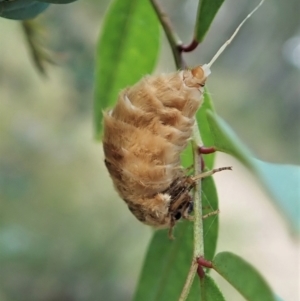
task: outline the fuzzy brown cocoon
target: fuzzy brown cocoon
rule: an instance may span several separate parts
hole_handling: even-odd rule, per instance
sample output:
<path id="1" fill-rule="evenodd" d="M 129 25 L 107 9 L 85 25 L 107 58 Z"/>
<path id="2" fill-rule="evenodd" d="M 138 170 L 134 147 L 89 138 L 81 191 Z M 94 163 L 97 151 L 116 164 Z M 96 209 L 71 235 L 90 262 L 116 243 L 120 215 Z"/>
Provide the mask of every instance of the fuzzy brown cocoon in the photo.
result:
<path id="1" fill-rule="evenodd" d="M 180 154 L 186 147 L 191 137 L 196 113 L 202 102 L 205 80 L 204 72 L 200 66 L 191 70 L 187 70 L 154 76 L 146 76 L 134 85 L 123 90 L 119 95 L 116 106 L 111 110 L 104 113 L 104 133 L 103 142 L 105 157 L 105 163 L 113 181 L 115 187 L 121 197 L 127 203 L 130 210 L 138 219 L 146 224 L 158 227 L 173 227 L 177 219 L 181 217 L 187 217 L 192 202 L 189 193 L 192 185 L 190 180 L 184 173 L 180 163 Z"/>

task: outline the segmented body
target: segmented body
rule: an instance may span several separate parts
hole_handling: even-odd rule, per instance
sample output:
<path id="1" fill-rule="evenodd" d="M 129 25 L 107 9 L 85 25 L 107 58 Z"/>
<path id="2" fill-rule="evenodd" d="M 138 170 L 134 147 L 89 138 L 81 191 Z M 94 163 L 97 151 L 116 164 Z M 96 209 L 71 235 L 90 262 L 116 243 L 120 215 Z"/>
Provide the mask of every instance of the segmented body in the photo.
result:
<path id="1" fill-rule="evenodd" d="M 180 154 L 186 147 L 191 137 L 196 113 L 201 104 L 206 76 L 205 72 L 200 66 L 191 70 L 185 70 L 163 75 L 147 76 L 131 87 L 126 88 L 120 93 L 115 107 L 104 114 L 104 133 L 103 142 L 105 157 L 105 163 L 113 181 L 115 188 L 127 204 L 132 213 L 141 221 L 148 225 L 160 227 L 173 227 L 176 220 L 182 217 L 187 217 L 192 205 L 191 198 L 189 194 L 192 184 L 189 178 L 185 174 L 180 163 Z"/>

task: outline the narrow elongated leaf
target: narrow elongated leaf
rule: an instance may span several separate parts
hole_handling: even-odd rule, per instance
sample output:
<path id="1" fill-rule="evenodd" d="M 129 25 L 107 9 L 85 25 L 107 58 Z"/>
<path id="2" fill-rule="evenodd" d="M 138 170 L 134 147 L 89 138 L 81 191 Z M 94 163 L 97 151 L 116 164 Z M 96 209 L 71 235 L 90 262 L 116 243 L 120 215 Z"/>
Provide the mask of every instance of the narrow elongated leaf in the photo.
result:
<path id="1" fill-rule="evenodd" d="M 215 253 L 217 243 L 218 231 L 218 215 L 214 215 L 210 217 L 203 220 L 204 243 L 205 257 L 207 260 L 211 260 Z M 210 146 L 214 145 L 214 141 L 211 136 L 210 128 L 206 116 L 206 110 L 214 110 L 213 104 L 210 97 L 209 98 L 209 93 L 206 92 L 204 96 L 204 100 L 202 105 L 196 116 L 201 136 L 205 146 Z M 205 215 L 217 210 L 218 210 L 218 198 L 216 189 L 213 177 L 203 179 L 202 187 L 202 205 L 203 215 Z M 188 167 L 193 164 L 192 148 L 189 146 L 183 153 L 181 157 L 183 166 Z M 214 164 L 215 154 L 210 154 L 208 155 L 203 155 L 204 160 L 206 169 L 212 169 Z"/>
<path id="2" fill-rule="evenodd" d="M 214 140 L 212 137 L 210 128 L 207 119 L 206 115 L 206 111 L 209 110 L 213 111 L 215 110 L 209 93 L 206 88 L 203 103 L 201 107 L 197 112 L 196 117 L 198 123 L 199 131 L 200 131 L 202 140 L 203 140 L 204 146 L 209 147 L 214 145 Z M 214 153 L 212 154 L 203 155 L 203 160 L 204 158 L 205 165 L 208 169 L 212 169 L 214 165 L 215 155 Z"/>
<path id="3" fill-rule="evenodd" d="M 206 115 L 206 111 L 209 110 L 214 111 L 214 107 L 211 99 L 209 94 L 206 89 L 203 100 L 203 103 L 199 109 L 196 114 L 196 118 L 201 136 L 203 142 L 205 146 L 209 147 L 214 145 L 214 139 L 212 138 L 210 128 L 207 119 Z M 192 149 L 190 144 L 186 150 L 182 153 L 181 160 L 182 165 L 186 168 L 192 166 L 193 162 Z M 215 153 L 211 153 L 213 154 L 208 154 L 203 156 L 204 161 L 206 169 L 212 169 L 214 165 Z"/>
<path id="4" fill-rule="evenodd" d="M 218 213 L 209 217 L 205 218 L 203 222 L 204 244 L 205 258 L 210 261 L 214 256 L 217 244 L 219 218 Z M 218 210 L 218 197 L 213 177 L 209 177 L 202 180 L 202 209 L 203 215 L 207 215 L 214 211 Z M 185 162 L 187 159 L 188 153 L 185 153 Z"/>
<path id="5" fill-rule="evenodd" d="M 192 173 L 191 167 L 193 166 L 193 153 L 192 144 L 190 143 L 185 150 L 181 153 L 180 158 L 181 156 L 181 165 L 185 168 L 190 170 L 191 175 Z"/>
<path id="6" fill-rule="evenodd" d="M 127 86 L 135 83 L 144 75 L 151 72 L 155 65 L 159 48 L 159 25 L 155 14 L 148 0 L 115 0 L 111 6 L 105 18 L 98 46 L 96 58 L 96 72 L 95 95 L 94 108 L 96 132 L 97 139 L 101 136 L 102 122 L 102 110 L 113 105 L 116 101 L 119 91 Z"/>
<path id="7" fill-rule="evenodd" d="M 31 19 L 35 17 L 46 9 L 49 5 L 50 4 L 29 0 L 27 1 L 9 1 L 1 2 L 0 5 L 0 17 L 2 17 L 15 20 L 26 20 Z"/>
<path id="8" fill-rule="evenodd" d="M 142 301 L 178 300 L 179 297 L 184 284 L 192 261 L 193 239 L 193 223 L 185 221 L 178 224 L 175 229 L 175 240 L 168 240 L 168 230 L 160 230 L 155 232 L 150 244 L 146 257 L 137 290 L 133 300 L 137 301 L 144 300 Z M 198 286 L 194 286 L 191 293 L 199 297 L 200 291 L 200 283 Z"/>
<path id="9" fill-rule="evenodd" d="M 223 4 L 224 0 L 201 0 L 200 3 L 198 10 L 197 17 L 195 32 L 195 37 L 196 41 L 201 42 L 202 42 L 213 20 L 215 16 L 222 4 Z"/>
<path id="10" fill-rule="evenodd" d="M 224 152 L 230 154 L 235 157 L 250 169 L 253 168 L 252 163 L 252 155 L 248 149 L 244 145 L 230 127 L 226 124 L 224 120 L 222 119 L 216 114 L 210 111 L 206 111 L 206 114 L 212 137 L 214 141 L 214 145 L 219 151 Z"/>
<path id="11" fill-rule="evenodd" d="M 207 115 L 215 147 L 220 151 L 230 154 L 238 159 L 242 163 L 251 170 L 263 185 L 266 190 L 270 195 L 278 207 L 280 212 L 283 213 L 293 229 L 300 230 L 300 212 L 299 208 L 300 188 L 300 166 L 285 165 L 269 163 L 254 159 L 248 149 L 246 148 L 235 134 L 223 120 L 215 114 L 211 112 L 207 112 Z"/>
<path id="12" fill-rule="evenodd" d="M 202 284 L 201 287 L 202 292 L 202 296 L 201 301 L 225 301 L 225 299 L 223 295 L 218 287 L 214 281 L 210 276 L 206 274 Z"/>
<path id="13" fill-rule="evenodd" d="M 217 243 L 218 231 L 218 215 L 214 215 L 210 217 L 203 220 L 203 224 L 204 242 L 205 258 L 211 261 L 215 253 Z M 198 111 L 196 115 L 197 120 L 202 139 L 205 146 L 214 146 L 214 141 L 211 135 L 210 128 L 207 120 L 206 113 L 207 110 L 214 110 L 214 107 L 208 91 L 206 90 L 204 95 L 204 99 L 203 103 L 201 107 Z M 213 211 L 218 210 L 218 198 L 216 189 L 213 177 L 203 179 L 202 190 L 202 195 L 203 215 L 208 214 Z M 204 160 L 206 169 L 212 169 L 214 165 L 215 155 L 214 153 L 212 154 L 203 155 Z"/>
<path id="14" fill-rule="evenodd" d="M 213 261 L 213 265 L 215 270 L 234 287 L 243 295 L 246 300 L 251 301 L 277 301 L 271 289 L 263 278 L 256 269 L 243 259 L 236 255 L 229 252 L 222 252 L 217 254 Z"/>
<path id="15" fill-rule="evenodd" d="M 55 4 L 66 4 L 77 1 L 78 0 L 37 0 L 35 1 L 41 2 L 45 2 Z"/>
<path id="16" fill-rule="evenodd" d="M 218 214 L 205 218 L 203 221 L 204 245 L 204 251 L 205 259 L 210 260 L 214 257 L 216 249 L 217 243 L 219 222 L 219 218 Z M 218 198 L 216 189 L 214 181 L 212 177 L 203 179 L 202 190 L 202 195 L 203 215 L 205 215 L 217 210 L 218 210 Z"/>
<path id="17" fill-rule="evenodd" d="M 203 224 L 205 257 L 208 261 L 212 259 L 215 253 L 217 243 L 218 231 L 218 215 L 214 215 L 204 220 Z M 204 101 L 201 107 L 198 111 L 196 116 L 201 136 L 205 146 L 210 146 L 214 145 L 214 141 L 211 135 L 210 128 L 206 116 L 206 110 L 214 110 L 213 104 L 209 95 L 210 94 L 206 92 L 204 96 Z M 203 215 L 205 215 L 217 210 L 218 210 L 218 198 L 216 189 L 213 177 L 203 179 L 202 187 L 202 195 Z M 187 167 L 192 166 L 193 162 L 192 149 L 190 145 L 182 154 L 181 159 L 183 166 L 187 168 Z M 212 169 L 214 164 L 215 154 L 210 154 L 208 155 L 203 155 L 206 169 Z"/>
<path id="18" fill-rule="evenodd" d="M 26 8 L 27 7 L 29 7 L 37 3 L 37 1 L 33 0 L 29 0 L 25 1 L 4 1 L 0 2 L 1 13 L 4 11 L 13 11 Z"/>
<path id="19" fill-rule="evenodd" d="M 253 159 L 253 164 L 257 172 L 257 174 L 268 190 L 276 204 L 282 211 L 286 216 L 291 223 L 293 223 L 296 229 L 300 230 L 300 167 L 298 166 L 277 164 L 268 163 L 258 160 Z"/>

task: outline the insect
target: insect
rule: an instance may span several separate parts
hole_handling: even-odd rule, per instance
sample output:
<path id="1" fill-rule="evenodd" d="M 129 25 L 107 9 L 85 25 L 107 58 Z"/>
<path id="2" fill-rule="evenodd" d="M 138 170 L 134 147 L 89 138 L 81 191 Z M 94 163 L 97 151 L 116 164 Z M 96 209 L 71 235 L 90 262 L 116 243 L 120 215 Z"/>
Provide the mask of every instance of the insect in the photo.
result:
<path id="1" fill-rule="evenodd" d="M 180 154 L 186 147 L 191 138 L 196 113 L 202 103 L 205 83 L 210 73 L 210 67 L 217 58 L 230 43 L 246 20 L 253 14 L 262 3 L 262 1 L 241 23 L 230 38 L 219 50 L 210 63 L 188 70 L 182 70 L 167 74 L 152 76 L 146 76 L 134 85 L 125 89 L 119 94 L 117 102 L 114 108 L 104 113 L 104 130 L 103 143 L 105 158 L 105 163 L 113 181 L 115 188 L 121 197 L 127 204 L 130 211 L 143 223 L 159 228 L 169 228 L 171 233 L 172 229 L 178 220 L 182 218 L 189 219 L 193 208 L 193 201 L 189 191 L 194 187 L 196 180 L 205 176 L 201 175 L 193 177 L 187 175 L 180 162 Z M 214 171 L 217 171 L 231 168 L 222 168 Z"/>

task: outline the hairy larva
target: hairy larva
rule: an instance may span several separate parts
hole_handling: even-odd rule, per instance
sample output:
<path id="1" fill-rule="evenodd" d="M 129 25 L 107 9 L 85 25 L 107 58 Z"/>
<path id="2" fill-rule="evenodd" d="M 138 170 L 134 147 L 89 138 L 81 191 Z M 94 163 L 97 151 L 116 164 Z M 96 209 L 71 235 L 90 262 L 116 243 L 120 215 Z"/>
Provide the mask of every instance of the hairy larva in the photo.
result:
<path id="1" fill-rule="evenodd" d="M 192 201 L 188 191 L 192 188 L 192 182 L 189 177 L 185 176 L 180 163 L 180 154 L 185 148 L 191 136 L 195 113 L 201 104 L 207 72 L 201 66 L 190 70 L 185 70 L 163 75 L 145 77 L 133 86 L 123 90 L 120 94 L 116 105 L 114 109 L 104 114 L 104 133 L 103 142 L 106 166 L 111 175 L 116 189 L 128 205 L 131 212 L 141 221 L 152 226 L 168 227 L 173 225 L 181 216 L 187 217 L 192 205 Z"/>
<path id="2" fill-rule="evenodd" d="M 191 137 L 195 118 L 195 114 L 201 105 L 203 97 L 205 82 L 210 73 L 210 67 L 220 54 L 233 39 L 242 25 L 262 3 L 262 2 L 242 22 L 228 41 L 224 44 L 213 58 L 210 63 L 187 70 L 183 70 L 167 74 L 144 77 L 136 84 L 123 90 L 119 95 L 116 106 L 111 110 L 104 113 L 104 130 L 103 143 L 105 158 L 105 163 L 113 181 L 115 187 L 120 196 L 127 204 L 130 211 L 142 222 L 148 225 L 162 228 L 168 226 L 171 230 L 179 218 L 188 218 L 193 206 L 192 198 L 189 193 L 195 182 L 195 178 L 187 176 L 180 163 L 180 154 L 186 147 Z"/>

